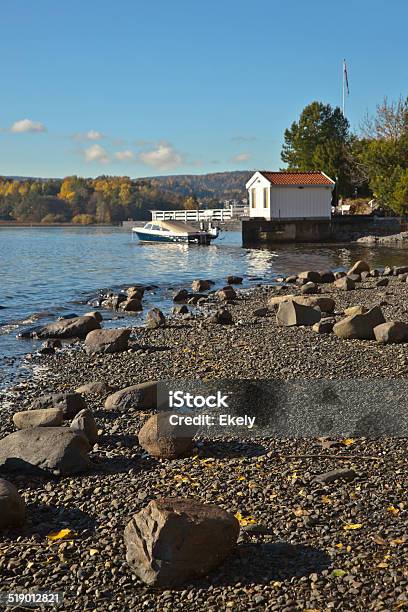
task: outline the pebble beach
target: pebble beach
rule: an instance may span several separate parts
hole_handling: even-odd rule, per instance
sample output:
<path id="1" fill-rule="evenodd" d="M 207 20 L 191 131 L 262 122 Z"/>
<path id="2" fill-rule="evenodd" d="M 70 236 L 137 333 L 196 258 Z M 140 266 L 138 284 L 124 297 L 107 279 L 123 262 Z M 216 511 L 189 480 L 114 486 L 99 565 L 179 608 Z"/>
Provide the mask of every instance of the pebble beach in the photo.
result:
<path id="1" fill-rule="evenodd" d="M 405 438 L 353 439 L 340 440 L 248 438 L 198 439 L 192 454 L 174 459 L 162 459 L 151 456 L 138 443 L 138 432 L 153 412 L 130 405 L 113 410 L 105 407 L 106 398 L 117 390 L 149 381 L 187 379 L 215 380 L 222 379 L 362 379 L 380 378 L 399 379 L 408 376 L 407 344 L 355 339 L 344 340 L 333 333 L 318 333 L 309 326 L 284 326 L 277 323 L 277 309 L 270 305 L 271 298 L 301 293 L 301 284 L 283 282 L 278 285 L 236 290 L 236 295 L 224 305 L 233 318 L 231 324 L 216 324 L 210 319 L 220 306 L 216 292 L 185 316 L 171 316 L 155 329 L 135 324 L 130 314 L 125 325 L 132 331 L 126 351 L 110 354 L 88 354 L 81 340 L 72 341 L 50 355 L 33 355 L 29 361 L 32 378 L 2 393 L 1 438 L 15 431 L 12 414 L 30 409 L 36 399 L 45 394 L 74 392 L 79 386 L 97 381 L 105 384 L 83 396 L 97 423 L 99 437 L 89 454 L 93 466 L 86 473 L 70 476 L 12 474 L 0 470 L 0 477 L 12 481 L 27 504 L 24 526 L 3 531 L 0 546 L 0 568 L 3 590 L 39 590 L 64 592 L 63 610 L 265 610 L 322 612 L 326 610 L 395 610 L 408 608 L 407 453 Z M 155 498 L 177 496 L 214 504 L 238 517 L 240 533 L 236 548 L 218 568 L 177 588 L 159 589 L 143 583 L 127 564 L 123 532 L 129 520 Z M 335 299 L 335 310 L 329 316 L 337 322 L 344 318 L 344 309 L 358 305 L 370 309 L 379 305 L 386 321 L 408 322 L 408 285 L 403 274 L 389 275 L 387 286 L 378 286 L 378 277 L 364 277 L 353 290 L 343 291 L 331 283 L 319 285 L 319 295 Z M 351 480 L 317 481 L 315 476 L 340 468 L 355 473 Z M 53 539 L 48 535 L 69 529 L 65 537 Z"/>

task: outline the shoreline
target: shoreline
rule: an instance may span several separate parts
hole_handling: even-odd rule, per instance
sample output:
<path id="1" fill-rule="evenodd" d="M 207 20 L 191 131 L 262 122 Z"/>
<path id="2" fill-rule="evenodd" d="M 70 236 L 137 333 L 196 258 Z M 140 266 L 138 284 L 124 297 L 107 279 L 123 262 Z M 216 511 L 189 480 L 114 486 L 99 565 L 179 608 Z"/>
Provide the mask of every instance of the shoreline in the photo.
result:
<path id="1" fill-rule="evenodd" d="M 137 444 L 137 433 L 152 411 L 129 405 L 112 411 L 103 406 L 108 393 L 84 396 L 102 433 L 90 456 L 94 467 L 83 475 L 59 477 L 0 474 L 15 483 L 29 505 L 25 527 L 6 533 L 0 546 L 5 554 L 0 561 L 4 590 L 35 588 L 65 592 L 64 610 L 173 609 L 269 609 L 274 610 L 325 609 L 329 603 L 336 609 L 365 609 L 381 603 L 379 609 L 392 609 L 402 601 L 408 582 L 403 562 L 407 524 L 405 500 L 408 480 L 406 439 L 385 438 L 374 440 L 362 438 L 325 448 L 318 439 L 234 438 L 200 440 L 192 456 L 172 460 L 154 459 Z M 165 328 L 134 327 L 128 351 L 108 355 L 87 355 L 80 340 L 52 356 L 33 356 L 33 378 L 14 391 L 14 398 L 2 411 L 1 436 L 14 431 L 10 416 L 17 410 L 27 410 L 38 396 L 53 392 L 71 392 L 87 382 L 105 381 L 113 390 L 152 380 L 199 379 L 203 380 L 279 378 L 289 380 L 299 377 L 314 381 L 321 378 L 370 379 L 385 377 L 396 379 L 408 377 L 407 344 L 380 344 L 375 341 L 341 339 L 332 334 L 318 334 L 309 327 L 278 327 L 274 309 L 262 317 L 254 313 L 266 307 L 269 297 L 301 292 L 299 286 L 289 285 L 285 288 L 267 286 L 238 290 L 238 298 L 226 306 L 235 321 L 233 325 L 210 324 L 207 317 L 220 305 L 215 298 L 202 305 L 203 317 L 170 317 Z M 160 591 L 139 582 L 125 562 L 123 530 L 129 519 L 156 497 L 178 495 L 216 504 L 234 514 L 251 515 L 256 523 L 242 527 L 238 548 L 222 566 L 204 578 L 187 583 L 182 588 Z M 334 297 L 338 314 L 356 304 L 371 306 L 381 303 L 385 319 L 408 321 L 408 284 L 397 277 L 389 277 L 388 287 L 376 287 L 377 278 L 366 279 L 352 291 L 339 291 L 331 285 L 321 285 L 322 296 Z M 350 468 L 360 474 L 355 481 L 316 486 L 311 483 L 313 475 L 339 468 Z M 75 533 L 70 541 L 49 544 L 47 534 L 67 527 Z M 355 531 L 344 531 L 345 524 L 362 525 Z M 28 563 L 22 568 L 18 561 L 23 553 Z"/>

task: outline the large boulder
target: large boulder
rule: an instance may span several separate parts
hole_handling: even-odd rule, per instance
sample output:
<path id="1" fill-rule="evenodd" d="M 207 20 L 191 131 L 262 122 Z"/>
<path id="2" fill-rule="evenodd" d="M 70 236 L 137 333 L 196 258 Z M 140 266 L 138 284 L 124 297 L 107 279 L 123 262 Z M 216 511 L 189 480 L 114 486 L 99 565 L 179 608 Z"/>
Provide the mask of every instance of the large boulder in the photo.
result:
<path id="1" fill-rule="evenodd" d="M 211 288 L 211 281 L 207 280 L 197 279 L 192 282 L 191 288 L 192 286 L 192 291 L 196 292 L 200 292 L 207 291 Z"/>
<path id="2" fill-rule="evenodd" d="M 320 309 L 314 308 L 300 304 L 292 300 L 293 301 L 284 302 L 280 304 L 276 317 L 277 323 L 284 326 L 311 326 L 320 321 L 321 315 Z"/>
<path id="3" fill-rule="evenodd" d="M 272 296 L 267 299 L 267 303 L 268 307 L 273 308 L 274 308 L 278 307 L 281 303 L 289 301 L 296 298 L 295 294 L 288 294 L 286 295 Z"/>
<path id="4" fill-rule="evenodd" d="M 86 408 L 86 403 L 83 397 L 78 393 L 57 393 L 55 394 L 49 394 L 41 396 L 35 400 L 32 405 L 32 409 L 51 408 L 61 408 L 64 420 L 70 420 L 75 417 L 77 413 Z"/>
<path id="5" fill-rule="evenodd" d="M 16 471 L 27 473 L 47 472 L 56 475 L 68 475 L 82 472 L 90 468 L 90 461 L 87 453 L 90 449 L 90 445 L 84 436 L 64 427 L 39 427 L 21 430 L 8 435 L 0 440 L 0 471 Z"/>
<path id="6" fill-rule="evenodd" d="M 314 308 L 318 307 L 322 312 L 331 313 L 335 310 L 335 300 L 329 297 L 319 296 L 307 297 L 309 296 L 299 296 L 294 298 L 297 303 L 305 305 Z"/>
<path id="7" fill-rule="evenodd" d="M 379 325 L 374 328 L 374 333 L 375 339 L 379 342 L 388 344 L 389 343 L 397 343 L 404 342 L 408 341 L 408 324 L 403 322 L 393 321 L 389 321 L 391 322 L 386 322 Z"/>
<path id="8" fill-rule="evenodd" d="M 351 278 L 349 276 L 345 276 L 338 279 L 334 282 L 334 286 L 338 289 L 345 291 L 347 291 L 355 289 L 355 281 Z"/>
<path id="9" fill-rule="evenodd" d="M 121 352 L 128 349 L 128 341 L 131 334 L 131 329 L 112 329 L 94 330 L 88 334 L 85 340 L 85 349 L 88 354 L 102 353 L 104 354 Z"/>
<path id="10" fill-rule="evenodd" d="M 100 324 L 94 316 L 84 316 L 61 320 L 45 325 L 36 331 L 36 335 L 39 339 L 56 338 L 78 338 L 82 339 L 86 337 L 88 333 L 93 330 L 100 329 Z"/>
<path id="11" fill-rule="evenodd" d="M 316 271 L 304 271 L 299 274 L 298 275 L 298 279 L 302 281 L 307 282 L 320 283 L 321 279 L 320 273 Z"/>
<path id="12" fill-rule="evenodd" d="M 149 329 L 156 329 L 160 327 L 164 327 L 166 323 L 166 318 L 162 311 L 158 307 L 154 307 L 148 311 L 146 319 L 146 324 Z"/>
<path id="13" fill-rule="evenodd" d="M 239 524 L 236 517 L 215 505 L 204 504 L 198 500 L 177 498 L 155 499 L 132 518 L 125 528 L 124 537 L 127 552 L 126 559 L 135 574 L 145 583 L 163 588 L 176 587 L 191 579 L 205 576 L 223 562 L 235 547 L 239 533 Z"/>
<path id="14" fill-rule="evenodd" d="M 151 410 L 157 408 L 157 381 L 151 381 L 130 386 L 117 391 L 107 397 L 104 405 L 106 410 L 125 410 L 128 408 L 143 410 Z"/>
<path id="15" fill-rule="evenodd" d="M 27 410 L 29 411 L 16 412 L 13 416 L 14 425 L 19 429 L 23 429 L 35 427 L 56 427 L 62 425 L 63 421 L 63 411 L 59 408 L 45 408 L 47 409 Z"/>
<path id="16" fill-rule="evenodd" d="M 84 409 L 76 415 L 71 424 L 70 429 L 86 436 L 91 446 L 93 446 L 97 442 L 98 436 L 98 429 L 92 413 L 90 409 Z"/>
<path id="17" fill-rule="evenodd" d="M 193 438 L 197 430 L 193 427 L 177 423 L 173 425 L 170 421 L 175 414 L 173 411 L 165 411 L 151 416 L 144 424 L 139 432 L 138 437 L 140 446 L 151 455 L 157 458 L 168 459 L 174 459 L 187 454 L 191 452 L 194 447 Z"/>
<path id="18" fill-rule="evenodd" d="M 25 502 L 18 492 L 17 488 L 10 482 L 4 479 L 0 479 L 0 530 L 19 526 L 24 522 L 25 516 Z"/>
<path id="19" fill-rule="evenodd" d="M 334 333 L 339 337 L 343 339 L 365 339 L 369 340 L 375 338 L 374 332 L 374 328 L 386 322 L 379 306 L 376 306 L 364 314 L 358 314 L 347 317 L 335 324 L 333 328 Z"/>
<path id="20" fill-rule="evenodd" d="M 349 270 L 347 274 L 349 275 L 352 274 L 360 274 L 363 272 L 368 272 L 370 271 L 370 267 L 368 263 L 364 260 L 360 260 L 353 264 L 353 265 Z"/>

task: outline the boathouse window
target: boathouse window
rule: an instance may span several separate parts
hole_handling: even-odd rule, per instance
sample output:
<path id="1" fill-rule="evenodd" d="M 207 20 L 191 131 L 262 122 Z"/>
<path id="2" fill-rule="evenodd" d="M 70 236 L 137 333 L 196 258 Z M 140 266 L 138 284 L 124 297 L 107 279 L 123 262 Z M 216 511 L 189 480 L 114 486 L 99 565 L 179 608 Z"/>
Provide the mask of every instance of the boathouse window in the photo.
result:
<path id="1" fill-rule="evenodd" d="M 265 209 L 269 207 L 269 188 L 265 187 L 263 191 L 263 206 Z"/>
<path id="2" fill-rule="evenodd" d="M 256 188 L 252 188 L 254 189 L 251 189 L 251 204 L 252 208 L 255 208 L 256 206 Z"/>

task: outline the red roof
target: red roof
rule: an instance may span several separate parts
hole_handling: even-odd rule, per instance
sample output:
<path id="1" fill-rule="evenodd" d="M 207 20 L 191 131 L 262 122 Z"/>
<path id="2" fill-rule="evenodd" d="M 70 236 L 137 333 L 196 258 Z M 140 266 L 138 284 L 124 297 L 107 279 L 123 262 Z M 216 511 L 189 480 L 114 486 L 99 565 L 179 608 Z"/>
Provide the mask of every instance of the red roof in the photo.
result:
<path id="1" fill-rule="evenodd" d="M 287 171 L 280 172 L 260 171 L 261 174 L 274 185 L 327 185 L 332 186 L 335 182 L 322 172 L 318 171 L 298 172 L 285 172 Z"/>

